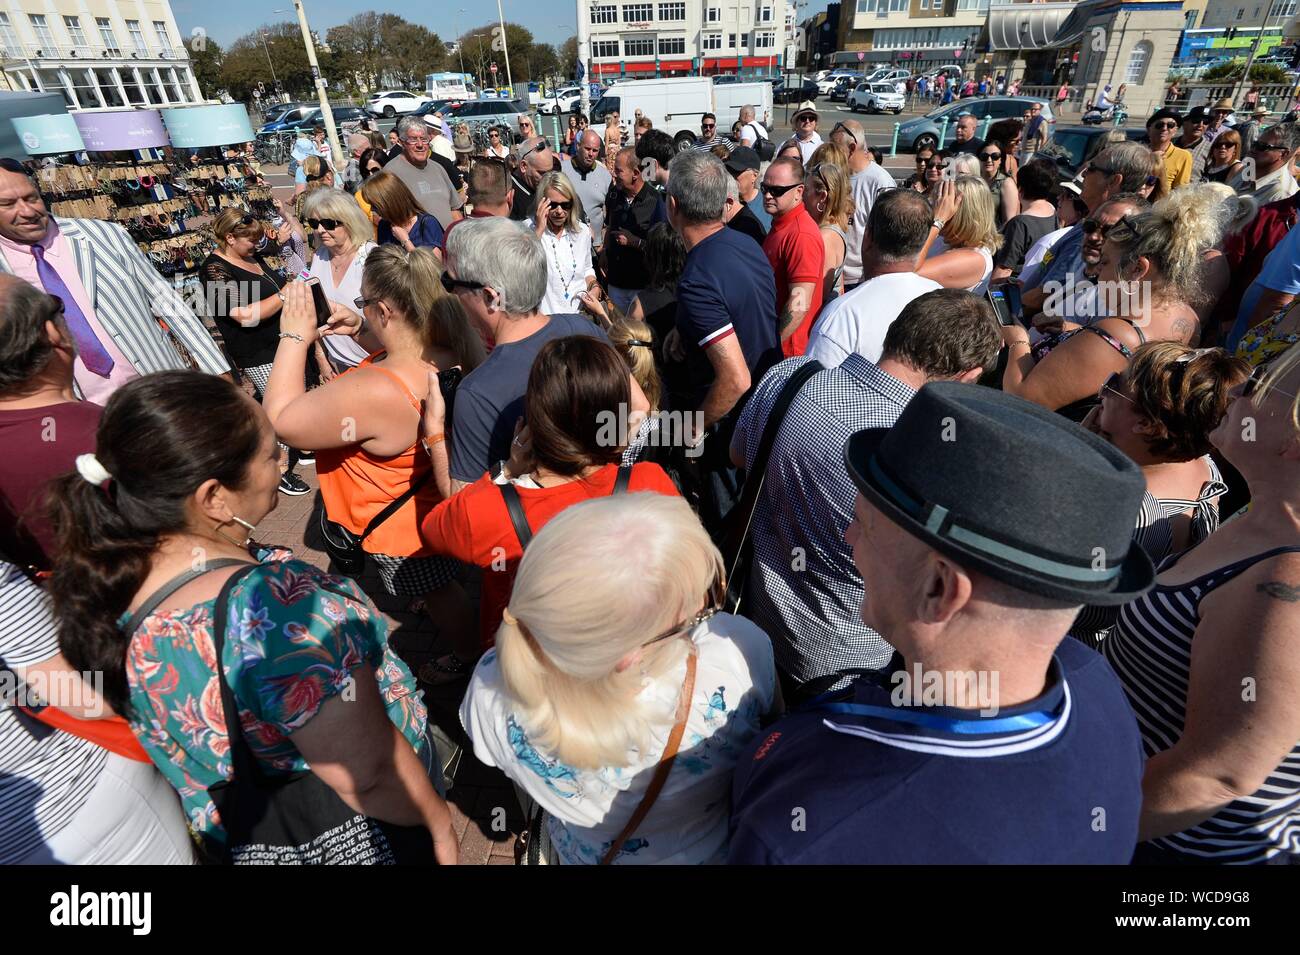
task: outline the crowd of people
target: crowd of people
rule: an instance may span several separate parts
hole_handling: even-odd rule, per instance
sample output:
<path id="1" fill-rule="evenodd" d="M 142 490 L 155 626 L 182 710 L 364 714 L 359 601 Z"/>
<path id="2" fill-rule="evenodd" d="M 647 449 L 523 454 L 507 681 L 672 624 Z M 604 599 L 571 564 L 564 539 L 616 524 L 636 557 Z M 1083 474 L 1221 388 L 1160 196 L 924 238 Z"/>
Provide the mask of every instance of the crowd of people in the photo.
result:
<path id="1" fill-rule="evenodd" d="M 173 293 L 117 226 L 50 216 L 25 165 L 0 159 L 0 428 L 11 454 L 0 470 L 0 663 L 24 705 L 0 707 L 0 862 L 457 861 L 445 776 L 452 736 L 512 781 L 525 817 L 521 859 L 537 863 L 1297 863 L 1300 853 L 1300 303 L 1296 124 L 1244 130 L 1164 107 L 1150 118 L 1147 142 L 1109 141 L 1076 176 L 1061 175 L 1040 112 L 993 124 L 981 140 L 966 116 L 949 151 L 918 151 L 914 174 L 896 181 L 854 118 L 824 130 L 815 104 L 801 104 L 784 145 L 746 107 L 729 137 L 706 115 L 691 149 L 644 121 L 630 136 L 574 118 L 561 143 L 539 136 L 529 116 L 473 151 L 436 117 L 401 119 L 392 138 L 352 136 L 346 170 L 305 153 L 297 196 L 270 222 L 230 209 L 213 218 L 201 318 Z M 328 571 L 294 554 L 305 541 L 259 541 L 256 528 L 314 467 Z M 370 564 L 385 592 L 430 618 L 440 652 L 413 673 L 361 580 Z M 420 686 L 461 686 L 460 727 L 434 727 Z M 252 789 L 277 811 L 249 817 Z"/>

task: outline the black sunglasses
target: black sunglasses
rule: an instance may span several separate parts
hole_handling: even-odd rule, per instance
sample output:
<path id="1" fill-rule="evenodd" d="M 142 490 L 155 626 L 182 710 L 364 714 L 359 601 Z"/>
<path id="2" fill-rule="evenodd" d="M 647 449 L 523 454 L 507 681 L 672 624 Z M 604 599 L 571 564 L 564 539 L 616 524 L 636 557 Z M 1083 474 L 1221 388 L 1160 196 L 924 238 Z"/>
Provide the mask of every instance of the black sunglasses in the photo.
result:
<path id="1" fill-rule="evenodd" d="M 1251 149 L 1252 152 L 1259 151 L 1286 151 L 1288 147 L 1284 145 L 1279 145 L 1267 144 L 1257 141 L 1252 144 Z"/>
<path id="2" fill-rule="evenodd" d="M 702 123 L 701 126 L 702 130 L 708 130 L 716 128 L 716 124 L 712 123 Z"/>
<path id="3" fill-rule="evenodd" d="M 1255 367 L 1249 377 L 1241 386 L 1241 398 L 1250 398 L 1258 389 L 1264 378 L 1268 372 L 1268 364 L 1262 364 Z"/>
<path id="4" fill-rule="evenodd" d="M 317 219 L 315 218 L 309 218 L 305 221 L 312 230 L 322 227 L 328 231 L 331 231 L 338 228 L 341 224 L 339 220 L 328 218 Z"/>
<path id="5" fill-rule="evenodd" d="M 760 185 L 760 190 L 765 194 L 773 196 L 775 198 L 780 198 L 793 189 L 803 184 L 801 183 L 780 186 L 776 186 L 765 183 Z"/>
<path id="6" fill-rule="evenodd" d="M 443 287 L 448 293 L 453 293 L 459 288 L 473 291 L 485 288 L 484 284 L 476 282 L 456 279 L 450 276 L 448 272 L 444 271 L 441 276 L 440 280 Z"/>
<path id="7" fill-rule="evenodd" d="M 980 153 L 979 158 L 985 162 L 1000 160 L 1002 158 L 1000 153 Z"/>
<path id="8" fill-rule="evenodd" d="M 573 205 L 571 201 L 565 201 L 563 202 L 551 202 L 551 207 L 567 211 L 571 210 Z"/>
<path id="9" fill-rule="evenodd" d="M 1104 237 L 1119 223 L 1114 223 L 1110 225 L 1102 225 L 1097 219 L 1089 217 L 1082 220 L 1081 225 L 1084 235 L 1089 235 L 1099 233 Z"/>

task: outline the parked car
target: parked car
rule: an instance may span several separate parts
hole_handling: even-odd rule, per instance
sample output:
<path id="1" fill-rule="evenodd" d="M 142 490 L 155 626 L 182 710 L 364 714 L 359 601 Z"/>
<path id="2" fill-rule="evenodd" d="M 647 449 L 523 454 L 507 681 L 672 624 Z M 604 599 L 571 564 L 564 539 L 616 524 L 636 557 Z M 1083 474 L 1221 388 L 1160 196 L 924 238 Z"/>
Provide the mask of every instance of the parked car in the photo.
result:
<path id="1" fill-rule="evenodd" d="M 461 121 L 475 124 L 484 123 L 495 126 L 504 125 L 515 131 L 517 127 L 517 117 L 521 114 L 528 112 L 527 108 L 517 100 L 501 99 L 483 99 L 466 101 L 447 107 L 441 112 L 451 125 Z"/>
<path id="2" fill-rule="evenodd" d="M 1053 129 L 1051 141 L 1058 165 L 1070 176 L 1077 174 L 1081 167 L 1102 151 L 1109 135 L 1116 127 L 1072 125 Z M 1129 141 L 1145 142 L 1147 133 L 1144 127 L 1121 127 L 1122 131 Z"/>
<path id="3" fill-rule="evenodd" d="M 832 88 L 829 94 L 829 99 L 834 102 L 841 102 L 846 101 L 848 96 L 859 84 L 863 82 L 863 78 L 859 75 L 852 76 L 841 76 Z"/>
<path id="4" fill-rule="evenodd" d="M 790 87 L 780 80 L 773 88 L 773 103 L 796 103 L 815 100 L 819 94 L 818 85 L 815 81 L 809 79 Z"/>
<path id="5" fill-rule="evenodd" d="M 921 117 L 902 123 L 899 128 L 898 142 L 901 148 L 915 150 L 924 146 L 934 148 L 938 143 L 944 119 L 948 121 L 942 145 L 948 146 L 954 141 L 957 118 L 964 114 L 972 114 L 982 123 L 987 117 L 995 121 L 1006 118 L 1022 118 L 1024 112 L 1036 102 L 1042 106 L 1042 115 L 1049 121 L 1055 119 L 1047 99 L 1027 96 L 989 96 L 991 97 L 961 99 L 940 107 Z"/>
<path id="6" fill-rule="evenodd" d="M 888 111 L 898 114 L 904 109 L 904 94 L 898 92 L 893 83 L 887 82 L 864 83 L 857 85 L 847 97 L 847 105 L 851 111 L 864 110 L 869 113 Z"/>
<path id="7" fill-rule="evenodd" d="M 295 116 L 297 111 L 291 111 L 284 119 L 263 125 L 257 132 L 258 136 L 272 135 L 285 132 L 296 132 L 304 129 L 309 130 L 318 125 L 324 125 L 320 107 L 316 107 Z M 332 110 L 336 126 L 342 127 L 345 123 L 349 126 L 358 125 L 367 118 L 367 112 L 362 108 L 350 106 L 334 106 Z"/>
<path id="8" fill-rule="evenodd" d="M 568 87 L 555 92 L 537 107 L 539 113 L 559 116 L 564 113 L 576 113 L 580 111 L 581 91 L 579 87 Z"/>
<path id="9" fill-rule="evenodd" d="M 299 118 L 319 106 L 318 102 L 307 102 L 303 101 L 269 105 L 264 111 L 264 124 L 271 124 L 282 120 Z M 296 115 L 290 116 L 291 112 Z"/>
<path id="10" fill-rule="evenodd" d="M 423 104 L 409 115 L 420 116 L 424 116 L 436 112 L 442 112 L 444 116 L 448 114 L 449 107 L 456 107 L 469 100 L 453 99 L 438 99 L 436 100 L 430 100 Z"/>
<path id="11" fill-rule="evenodd" d="M 365 110 L 373 115 L 391 118 L 397 115 L 405 115 L 413 112 L 430 99 L 426 94 L 412 92 L 404 90 L 391 90 L 374 93 L 366 103 Z"/>
<path id="12" fill-rule="evenodd" d="M 857 75 L 849 71 L 840 69 L 834 70 L 825 77 L 820 79 L 813 79 L 812 81 L 816 86 L 818 95 L 829 95 L 839 81 L 843 78 Z"/>
<path id="13" fill-rule="evenodd" d="M 947 64 L 930 71 L 926 75 L 932 84 L 937 80 L 938 76 L 943 75 L 950 81 L 955 79 L 960 80 L 965 76 L 961 66 L 954 64 Z"/>

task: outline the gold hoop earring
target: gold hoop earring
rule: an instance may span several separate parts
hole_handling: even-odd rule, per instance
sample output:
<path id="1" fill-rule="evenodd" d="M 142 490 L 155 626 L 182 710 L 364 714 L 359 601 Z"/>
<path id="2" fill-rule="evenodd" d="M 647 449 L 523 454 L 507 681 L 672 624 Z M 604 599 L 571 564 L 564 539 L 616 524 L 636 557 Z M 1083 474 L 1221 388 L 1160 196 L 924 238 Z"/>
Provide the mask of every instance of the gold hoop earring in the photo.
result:
<path id="1" fill-rule="evenodd" d="M 254 525 L 236 516 L 232 515 L 230 522 L 237 523 L 246 529 L 247 533 L 244 542 L 237 541 L 222 530 L 222 525 L 217 525 L 214 529 L 218 534 L 234 545 L 243 548 L 247 548 L 252 544 L 257 544 L 252 535 L 254 530 L 256 529 Z"/>

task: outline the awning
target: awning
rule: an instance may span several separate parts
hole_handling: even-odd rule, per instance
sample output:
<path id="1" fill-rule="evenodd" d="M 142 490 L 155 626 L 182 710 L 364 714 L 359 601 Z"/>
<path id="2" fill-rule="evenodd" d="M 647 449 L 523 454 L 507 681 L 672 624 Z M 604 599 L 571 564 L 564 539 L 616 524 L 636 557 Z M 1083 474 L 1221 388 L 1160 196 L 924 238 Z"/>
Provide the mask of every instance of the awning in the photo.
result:
<path id="1" fill-rule="evenodd" d="M 1104 5 L 1113 5 L 1116 0 L 1087 0 L 1074 7 L 1073 12 L 1059 26 L 1055 37 L 1049 46 L 1053 48 L 1062 48 L 1072 46 L 1082 39 L 1092 16 Z"/>
<path id="2" fill-rule="evenodd" d="M 1095 3 L 1000 3 L 990 5 L 987 24 L 990 51 L 1038 50 L 1060 45 L 1061 26 L 1072 18 L 1072 13 L 1082 12 L 1086 7 L 1090 12 Z M 1082 35 L 1082 25 L 1088 21 L 1086 15 L 1080 25 L 1079 34 Z"/>

